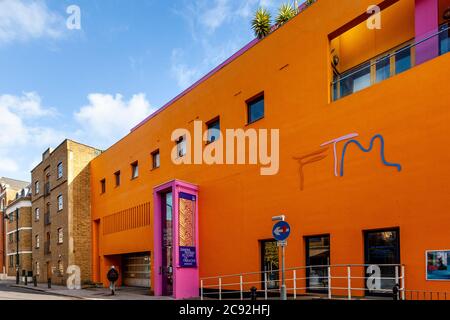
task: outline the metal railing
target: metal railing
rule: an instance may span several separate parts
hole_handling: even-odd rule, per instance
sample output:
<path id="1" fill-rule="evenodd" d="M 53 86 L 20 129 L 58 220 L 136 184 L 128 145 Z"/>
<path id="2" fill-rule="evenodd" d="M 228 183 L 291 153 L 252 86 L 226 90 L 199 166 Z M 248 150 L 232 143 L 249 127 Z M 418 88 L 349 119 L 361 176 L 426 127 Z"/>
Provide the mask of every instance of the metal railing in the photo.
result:
<path id="1" fill-rule="evenodd" d="M 450 292 L 431 291 L 415 290 L 405 290 L 405 300 L 428 300 L 435 301 L 433 300 L 440 301 L 450 301 Z"/>
<path id="2" fill-rule="evenodd" d="M 450 52 L 450 48 L 447 47 L 445 50 L 442 50 L 440 40 L 442 35 L 446 35 L 447 46 L 449 46 L 450 38 L 447 37 L 450 29 L 450 26 L 442 25 L 440 30 L 420 40 L 417 40 L 412 43 L 389 54 L 377 56 L 381 58 L 375 57 L 368 61 L 348 71 L 342 73 L 341 75 L 337 76 L 337 79 L 331 82 L 331 88 L 333 95 L 333 100 L 337 100 L 355 92 L 354 90 L 344 95 L 340 92 L 340 86 L 348 79 L 349 79 L 365 70 L 371 70 L 371 68 L 389 62 L 392 57 L 395 57 L 403 53 L 411 50 L 433 39 L 437 38 L 438 42 L 437 44 L 438 56 Z M 387 79 L 397 74 L 396 72 L 380 80 L 375 79 L 375 82 L 379 82 Z M 408 69 L 415 67 L 412 62 Z M 375 83 L 370 83 L 367 87 L 372 85 Z"/>
<path id="3" fill-rule="evenodd" d="M 398 294 L 396 298 L 400 300 L 405 300 L 405 266 L 398 264 L 373 265 L 365 264 L 350 264 L 346 265 L 306 266 L 286 269 L 286 286 L 289 299 L 301 299 L 315 297 L 330 299 L 359 299 L 373 295 L 383 295 L 392 299 L 394 294 L 394 287 L 397 287 Z M 202 300 L 206 298 L 217 299 L 237 299 L 244 300 L 252 290 L 260 297 L 266 300 L 280 297 L 280 270 L 272 270 L 270 271 L 254 272 L 202 278 L 200 282 L 200 296 Z"/>

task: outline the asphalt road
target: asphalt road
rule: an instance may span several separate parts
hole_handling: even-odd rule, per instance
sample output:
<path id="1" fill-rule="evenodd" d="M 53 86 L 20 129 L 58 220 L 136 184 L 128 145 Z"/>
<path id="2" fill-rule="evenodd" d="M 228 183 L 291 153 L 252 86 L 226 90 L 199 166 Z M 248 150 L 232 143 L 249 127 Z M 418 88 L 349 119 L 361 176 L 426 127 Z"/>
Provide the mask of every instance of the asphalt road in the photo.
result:
<path id="1" fill-rule="evenodd" d="M 25 289 L 21 288 L 13 287 L 14 282 L 6 281 L 0 281 L 0 300 L 73 300 L 72 298 L 59 296 L 54 295 L 40 292 L 37 292 L 30 289 Z"/>

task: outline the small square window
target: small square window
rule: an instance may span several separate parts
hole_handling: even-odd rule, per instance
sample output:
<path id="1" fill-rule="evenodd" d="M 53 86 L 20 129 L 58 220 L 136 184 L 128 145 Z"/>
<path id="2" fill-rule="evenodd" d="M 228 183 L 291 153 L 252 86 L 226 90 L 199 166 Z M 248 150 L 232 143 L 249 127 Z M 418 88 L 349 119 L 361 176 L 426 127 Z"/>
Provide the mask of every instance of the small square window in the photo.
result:
<path id="1" fill-rule="evenodd" d="M 184 157 L 186 154 L 186 138 L 187 137 L 183 136 L 176 141 L 177 145 L 177 154 L 179 158 Z"/>
<path id="2" fill-rule="evenodd" d="M 58 211 L 62 211 L 63 209 L 63 197 L 64 196 L 60 195 L 58 197 Z"/>
<path id="3" fill-rule="evenodd" d="M 160 154 L 159 150 L 152 152 L 152 168 L 155 169 L 159 168 L 160 166 Z"/>
<path id="4" fill-rule="evenodd" d="M 106 180 L 104 179 L 100 181 L 101 187 L 101 192 L 103 195 L 106 191 Z"/>
<path id="5" fill-rule="evenodd" d="M 248 124 L 250 124 L 264 118 L 265 113 L 265 109 L 264 94 L 262 94 L 252 99 L 247 102 L 248 122 Z"/>
<path id="6" fill-rule="evenodd" d="M 115 186 L 118 187 L 120 186 L 121 182 L 121 173 L 122 172 L 118 171 L 114 174 L 115 176 Z"/>
<path id="7" fill-rule="evenodd" d="M 210 143 L 211 143 L 219 139 L 221 134 L 220 129 L 220 118 L 217 118 L 207 123 L 207 142 Z"/>
<path id="8" fill-rule="evenodd" d="M 139 168 L 137 160 L 136 162 L 135 162 L 131 164 L 132 174 L 132 179 L 134 179 L 138 178 L 139 174 Z"/>
<path id="9" fill-rule="evenodd" d="M 63 177 L 63 165 L 61 161 L 57 166 L 57 178 L 59 179 Z"/>

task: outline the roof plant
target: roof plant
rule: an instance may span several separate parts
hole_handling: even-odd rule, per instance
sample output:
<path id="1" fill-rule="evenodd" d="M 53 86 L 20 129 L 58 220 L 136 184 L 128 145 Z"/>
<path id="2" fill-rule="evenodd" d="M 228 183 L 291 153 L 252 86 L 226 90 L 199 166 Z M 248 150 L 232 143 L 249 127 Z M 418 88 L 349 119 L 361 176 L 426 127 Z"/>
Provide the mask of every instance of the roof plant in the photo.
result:
<path id="1" fill-rule="evenodd" d="M 255 36 L 261 39 L 265 37 L 270 33 L 271 29 L 271 16 L 269 12 L 265 9 L 264 8 L 260 8 L 256 11 L 254 19 L 252 21 L 252 28 L 255 34 Z"/>
<path id="2" fill-rule="evenodd" d="M 282 4 L 280 8 L 279 7 L 279 12 L 275 22 L 276 22 L 277 25 L 280 26 L 287 22 L 296 15 L 297 11 L 291 4 Z"/>

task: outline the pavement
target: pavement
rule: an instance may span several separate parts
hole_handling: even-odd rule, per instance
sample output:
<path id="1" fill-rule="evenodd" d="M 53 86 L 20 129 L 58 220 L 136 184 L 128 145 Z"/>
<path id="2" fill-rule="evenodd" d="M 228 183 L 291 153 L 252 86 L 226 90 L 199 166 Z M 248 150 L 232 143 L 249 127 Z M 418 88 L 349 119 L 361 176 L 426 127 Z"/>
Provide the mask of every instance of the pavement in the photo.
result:
<path id="1" fill-rule="evenodd" d="M 148 289 L 140 288 L 129 288 L 127 287 L 117 288 L 114 296 L 111 295 L 111 290 L 104 288 L 88 288 L 77 290 L 70 290 L 63 286 L 53 285 L 51 289 L 48 288 L 47 284 L 39 284 L 36 288 L 31 282 L 26 286 L 23 284 L 16 285 L 15 280 L 9 279 L 0 281 L 0 300 L 166 300 L 171 298 L 163 297 L 157 297 L 150 295 Z"/>

